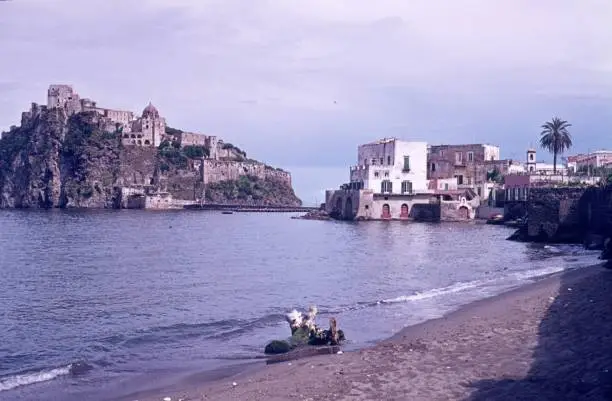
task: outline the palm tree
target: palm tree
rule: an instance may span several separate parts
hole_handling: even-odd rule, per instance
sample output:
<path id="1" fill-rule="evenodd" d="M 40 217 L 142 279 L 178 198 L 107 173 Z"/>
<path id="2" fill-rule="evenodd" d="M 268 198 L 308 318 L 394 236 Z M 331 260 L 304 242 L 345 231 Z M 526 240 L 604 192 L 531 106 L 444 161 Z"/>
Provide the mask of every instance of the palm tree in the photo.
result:
<path id="1" fill-rule="evenodd" d="M 557 117 L 553 117 L 552 121 L 544 123 L 542 126 L 543 131 L 541 132 L 540 145 L 542 148 L 546 149 L 554 155 L 553 173 L 556 173 L 557 155 L 569 149 L 572 145 L 572 139 L 568 129 L 571 125 L 570 123 Z"/>

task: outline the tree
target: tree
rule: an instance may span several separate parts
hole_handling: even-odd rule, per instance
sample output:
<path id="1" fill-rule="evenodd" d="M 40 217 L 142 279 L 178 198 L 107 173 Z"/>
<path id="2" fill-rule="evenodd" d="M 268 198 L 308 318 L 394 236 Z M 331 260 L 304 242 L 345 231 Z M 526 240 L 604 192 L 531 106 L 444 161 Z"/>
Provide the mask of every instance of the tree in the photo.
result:
<path id="1" fill-rule="evenodd" d="M 492 171 L 488 172 L 487 173 L 487 181 L 489 182 L 502 183 L 503 176 L 502 175 L 500 171 L 496 166 Z"/>
<path id="2" fill-rule="evenodd" d="M 556 173 L 557 156 L 570 148 L 572 145 L 572 139 L 568 129 L 571 125 L 570 123 L 557 117 L 553 117 L 552 121 L 544 123 L 542 126 L 543 131 L 541 132 L 540 145 L 542 148 L 547 150 L 552 153 L 554 158 L 553 163 L 553 173 Z"/>

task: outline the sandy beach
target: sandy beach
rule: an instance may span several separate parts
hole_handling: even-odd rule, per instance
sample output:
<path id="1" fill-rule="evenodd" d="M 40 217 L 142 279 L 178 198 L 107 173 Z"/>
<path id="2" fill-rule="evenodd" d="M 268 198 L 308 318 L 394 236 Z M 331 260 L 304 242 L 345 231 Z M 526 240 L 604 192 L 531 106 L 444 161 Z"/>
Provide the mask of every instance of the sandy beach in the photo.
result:
<path id="1" fill-rule="evenodd" d="M 219 380 L 194 385 L 181 391 L 160 393 L 154 396 L 131 398 L 150 401 L 171 397 L 173 401 L 228 400 L 462 400 L 470 401 L 500 400 L 611 400 L 612 394 L 612 272 L 599 266 L 587 268 L 555 275 L 496 297 L 473 303 L 443 318 L 406 328 L 392 338 L 373 347 L 354 352 L 314 357 L 251 369 Z"/>

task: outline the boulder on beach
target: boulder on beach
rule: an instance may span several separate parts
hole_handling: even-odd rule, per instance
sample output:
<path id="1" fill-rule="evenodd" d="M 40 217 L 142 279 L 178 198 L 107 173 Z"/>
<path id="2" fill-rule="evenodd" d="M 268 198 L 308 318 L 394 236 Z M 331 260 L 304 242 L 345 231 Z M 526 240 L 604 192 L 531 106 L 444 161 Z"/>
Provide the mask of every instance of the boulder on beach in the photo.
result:
<path id="1" fill-rule="evenodd" d="M 291 350 L 291 345 L 286 341 L 278 340 L 274 340 L 267 344 L 264 351 L 264 352 L 271 355 L 287 353 Z"/>

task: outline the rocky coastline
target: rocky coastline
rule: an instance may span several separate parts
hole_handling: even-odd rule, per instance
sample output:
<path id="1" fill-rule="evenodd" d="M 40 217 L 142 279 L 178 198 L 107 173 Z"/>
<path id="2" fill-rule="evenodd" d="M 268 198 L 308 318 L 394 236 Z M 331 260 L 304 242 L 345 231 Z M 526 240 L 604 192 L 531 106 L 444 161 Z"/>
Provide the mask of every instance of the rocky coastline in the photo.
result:
<path id="1" fill-rule="evenodd" d="M 540 188 L 532 190 L 524 206 L 525 210 L 525 215 L 515 233 L 507 239 L 524 242 L 583 244 L 586 249 L 602 251 L 601 259 L 612 262 L 612 186 L 606 185 L 584 188 L 567 187 L 561 188 Z"/>
<path id="2" fill-rule="evenodd" d="M 158 147 L 129 146 L 122 142 L 121 129 L 109 129 L 109 120 L 92 110 L 69 115 L 63 108 L 49 108 L 33 104 L 32 111 L 24 114 L 21 126 L 12 126 L 9 132 L 4 132 L 0 141 L 0 208 L 149 208 L 154 209 L 175 208 L 206 203 L 240 205 L 255 207 L 299 207 L 302 203 L 293 190 L 289 173 L 252 159 L 246 159 L 246 152 L 219 142 L 219 148 L 224 156 L 213 160 L 207 157 L 209 152 L 196 146 L 182 147 L 176 136 L 183 132 L 172 128 L 166 128 L 166 140 Z"/>

